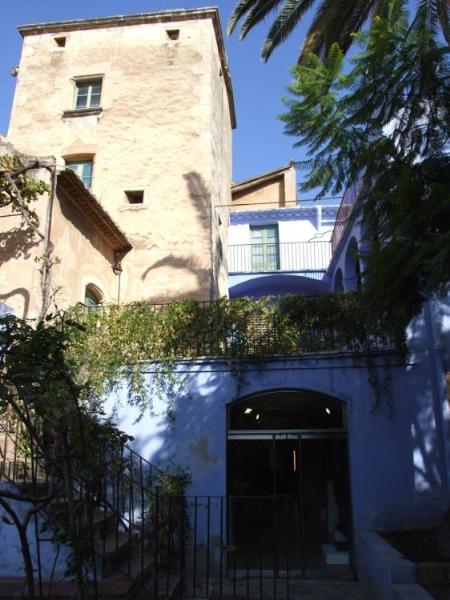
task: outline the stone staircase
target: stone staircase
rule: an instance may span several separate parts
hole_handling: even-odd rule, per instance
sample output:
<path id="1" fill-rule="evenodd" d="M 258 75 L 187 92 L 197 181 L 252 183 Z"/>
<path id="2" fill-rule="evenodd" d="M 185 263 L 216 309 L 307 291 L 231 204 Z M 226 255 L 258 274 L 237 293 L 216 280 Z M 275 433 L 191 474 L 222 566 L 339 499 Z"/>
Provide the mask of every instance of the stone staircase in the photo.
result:
<path id="1" fill-rule="evenodd" d="M 89 597 L 102 598 L 136 598 L 140 593 L 164 600 L 168 600 L 179 596 L 181 578 L 174 565 L 174 572 L 169 573 L 163 568 L 151 547 L 151 533 L 149 540 L 148 513 L 154 491 L 148 481 L 147 472 L 144 478 L 142 470 L 144 464 L 150 470 L 153 466 L 129 449 L 130 462 L 120 474 L 122 482 L 106 475 L 102 487 L 105 496 L 89 503 L 82 490 L 74 490 L 76 498 L 72 499 L 73 515 L 77 515 L 77 539 L 83 542 L 89 549 L 92 576 L 89 585 Z M 54 577 L 51 581 L 43 575 L 39 576 L 40 569 L 37 565 L 35 581 L 36 597 L 58 599 L 73 598 L 77 588 L 74 581 Z M 57 497 L 40 515 L 39 531 L 45 531 L 46 542 L 56 529 L 63 531 L 68 517 L 68 501 L 63 497 Z M 19 577 L 4 577 L 0 575 L 0 599 L 26 597 L 26 579 Z M 25 480 L 14 483 L 22 493 L 36 497 L 46 496 L 49 482 L 42 480 Z M 134 476 L 135 463 L 141 470 L 139 478 Z M 41 533 L 36 537 L 39 546 Z M 145 525 L 142 519 L 145 514 Z"/>

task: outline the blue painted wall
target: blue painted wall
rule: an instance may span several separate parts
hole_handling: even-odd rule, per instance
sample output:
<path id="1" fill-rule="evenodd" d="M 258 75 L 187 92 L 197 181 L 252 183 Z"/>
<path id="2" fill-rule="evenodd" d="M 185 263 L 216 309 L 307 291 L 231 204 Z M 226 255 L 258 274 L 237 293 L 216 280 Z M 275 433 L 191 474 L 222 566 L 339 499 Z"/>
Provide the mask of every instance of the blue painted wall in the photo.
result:
<path id="1" fill-rule="evenodd" d="M 433 383 L 433 358 L 427 350 L 415 349 L 408 366 L 392 366 L 391 390 L 394 404 L 394 414 L 390 417 L 385 398 L 374 412 L 374 392 L 368 381 L 368 373 L 363 361 L 357 366 L 352 356 L 321 355 L 285 360 L 275 360 L 261 365 L 241 364 L 240 384 L 226 361 L 200 361 L 196 364 L 178 363 L 179 377 L 187 377 L 184 387 L 171 399 L 175 417 L 173 422 L 167 417 L 165 400 L 153 398 L 153 410 L 145 413 L 138 422 L 138 409 L 127 406 L 125 389 L 121 390 L 108 400 L 109 411 L 115 404 L 115 420 L 118 426 L 135 437 L 132 446 L 147 459 L 163 467 L 169 462 L 189 466 L 193 476 L 190 494 L 213 495 L 226 494 L 226 425 L 227 405 L 240 397 L 268 390 L 287 389 L 305 389 L 338 397 L 347 407 L 348 433 L 354 526 L 358 528 L 394 528 L 415 526 L 437 522 L 449 503 L 447 460 L 447 452 L 440 435 L 448 430 L 448 412 L 443 411 L 441 395 L 444 389 L 443 375 Z M 149 364 L 146 377 L 151 390 L 152 368 Z"/>

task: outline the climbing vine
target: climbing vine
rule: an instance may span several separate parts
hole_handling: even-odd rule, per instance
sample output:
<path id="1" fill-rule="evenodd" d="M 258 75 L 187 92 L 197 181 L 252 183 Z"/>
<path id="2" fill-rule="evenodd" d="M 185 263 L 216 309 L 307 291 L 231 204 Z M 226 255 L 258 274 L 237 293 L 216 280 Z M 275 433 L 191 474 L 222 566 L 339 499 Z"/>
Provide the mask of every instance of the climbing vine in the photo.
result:
<path id="1" fill-rule="evenodd" d="M 104 306 L 96 310 L 88 311 L 80 307 L 69 311 L 69 317 L 80 325 L 73 329 L 67 351 L 68 358 L 84 382 L 89 381 L 90 389 L 96 389 L 99 398 L 123 382 L 124 376 L 128 382 L 130 399 L 144 409 L 148 395 L 141 372 L 143 362 L 152 362 L 156 367 L 152 385 L 166 396 L 170 388 L 181 384 L 175 368 L 178 359 L 197 359 L 201 357 L 223 357 L 230 360 L 231 368 L 238 372 L 242 360 L 263 361 L 275 356 L 303 355 L 307 353 L 340 351 L 348 353 L 358 360 L 362 358 L 369 369 L 369 379 L 375 390 L 377 404 L 387 382 L 380 379 L 373 355 L 388 349 L 402 361 L 406 356 L 405 326 L 397 320 L 385 318 L 381 321 L 371 314 L 363 292 L 307 297 L 290 295 L 280 298 L 270 296 L 255 300 L 242 298 L 234 300 L 223 299 L 210 303 L 201 303 L 190 300 L 177 301 L 167 305 L 153 305 L 145 303 Z"/>
<path id="2" fill-rule="evenodd" d="M 130 394 L 144 410 L 148 396 L 142 371 L 143 362 L 156 364 L 154 383 L 170 396 L 167 386 L 181 384 L 177 375 L 177 360 L 182 359 L 196 360 L 201 357 L 222 357 L 236 372 L 245 360 L 262 363 L 273 357 L 315 353 L 346 352 L 357 361 L 365 361 L 378 401 L 389 380 L 389 355 L 404 360 L 406 356 L 405 327 L 397 320 L 378 320 L 369 312 L 363 292 L 306 297 L 294 296 L 231 300 L 223 299 L 213 303 L 178 301 L 165 306 L 136 303 L 120 306 L 106 306 L 93 310 L 78 307 L 38 322 L 36 327 L 11 315 L 0 318 L 0 412 L 11 412 L 24 429 L 24 445 L 51 482 L 44 497 L 0 489 L 0 503 L 19 531 L 28 581 L 29 598 L 35 597 L 35 583 L 27 532 L 28 525 L 34 514 L 42 512 L 48 504 L 63 494 L 67 507 L 66 512 L 53 529 L 54 542 L 71 547 L 70 572 L 76 580 L 81 597 L 87 597 L 86 580 L 96 561 L 89 553 L 91 546 L 81 535 L 76 525 L 80 517 L 75 499 L 76 490 L 83 489 L 85 510 L 92 511 L 99 493 L 99 484 L 105 465 L 92 458 L 109 455 L 114 447 L 120 448 L 128 438 L 110 424 L 97 420 L 104 394 L 127 380 Z M 166 548 L 168 552 L 184 543 L 187 532 L 186 507 L 182 501 L 174 499 L 165 503 L 156 527 L 174 528 L 175 547 Z M 176 498 L 183 495 L 190 476 L 183 471 L 174 475 L 162 473 L 159 485 L 164 495 Z M 26 502 L 32 507 L 22 521 L 10 502 Z M 375 354 L 382 352 L 382 369 Z"/>
<path id="3" fill-rule="evenodd" d="M 42 181 L 29 176 L 29 172 L 40 167 L 38 163 L 29 164 L 25 165 L 19 157 L 15 155 L 4 155 L 0 157 L 0 207 L 10 207 L 13 212 L 19 213 L 32 232 L 38 234 L 41 238 L 43 235 L 38 231 L 39 221 L 38 216 L 33 207 L 33 203 L 38 199 L 41 194 L 49 191 L 48 185 Z"/>

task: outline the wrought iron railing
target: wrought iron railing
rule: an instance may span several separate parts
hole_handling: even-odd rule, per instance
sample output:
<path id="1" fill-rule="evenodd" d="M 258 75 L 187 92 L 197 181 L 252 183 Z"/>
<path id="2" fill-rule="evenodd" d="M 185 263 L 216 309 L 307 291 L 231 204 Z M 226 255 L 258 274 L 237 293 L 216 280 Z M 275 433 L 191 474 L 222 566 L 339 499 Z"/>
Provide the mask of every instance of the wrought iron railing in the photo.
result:
<path id="1" fill-rule="evenodd" d="M 176 584 L 180 598 L 288 598 L 298 592 L 298 581 L 309 577 L 326 576 L 351 577 L 351 539 L 344 542 L 345 548 L 341 548 L 342 565 L 330 564 L 325 552 L 330 537 L 319 524 L 311 538 L 308 509 L 300 495 L 204 496 L 161 496 L 156 492 L 149 529 L 153 568 L 151 591 L 167 598 L 171 597 Z"/>
<path id="2" fill-rule="evenodd" d="M 80 478 L 69 492 L 65 491 L 36 515 L 34 531 L 36 535 L 33 568 L 37 575 L 38 597 L 51 597 L 51 590 L 55 585 L 68 596 L 75 593 L 74 584 L 66 581 L 53 581 L 43 563 L 44 557 L 51 562 L 52 556 L 45 544 L 54 543 L 54 530 L 63 530 L 67 522 L 67 503 L 75 507 L 76 544 L 84 548 L 90 596 L 97 598 L 107 597 L 112 588 L 131 598 L 141 587 L 149 597 L 228 598 L 248 598 L 271 599 L 296 597 L 301 579 L 326 575 L 351 578 L 351 530 L 344 529 L 338 538 L 320 507 L 308 501 L 299 480 L 299 492 L 286 495 L 205 495 L 185 496 L 163 494 L 158 486 L 162 472 L 126 445 L 122 445 L 91 459 L 98 468 L 98 480 L 88 486 Z M 17 486 L 28 486 L 28 495 L 35 496 L 49 485 L 48 477 L 40 478 L 37 474 L 42 472 L 38 450 L 21 446 L 16 452 L 8 470 Z M 31 459 L 31 464 L 22 460 L 24 454 Z"/>
<path id="3" fill-rule="evenodd" d="M 334 255 L 347 225 L 350 219 L 356 200 L 358 199 L 364 188 L 365 183 L 363 178 L 361 178 L 346 189 L 339 207 L 331 238 L 331 246 L 332 254 Z"/>
<path id="4" fill-rule="evenodd" d="M 155 492 L 155 475 L 161 471 L 126 445 L 111 448 L 98 457 L 90 457 L 91 463 L 97 470 L 98 476 L 93 484 L 92 478 L 88 483 L 76 475 L 69 489 L 52 480 L 52 450 L 43 454 L 38 447 L 22 436 L 20 424 L 10 417 L 0 433 L 1 454 L 0 469 L 0 483 L 16 484 L 19 496 L 35 498 L 37 504 L 52 489 L 59 489 L 52 499 L 34 513 L 34 524 L 29 533 L 32 548 L 33 570 L 36 575 L 36 597 L 48 596 L 55 585 L 62 587 L 69 595 L 75 591 L 69 583 L 60 580 L 60 575 L 55 576 L 54 568 L 63 545 L 63 561 L 69 556 L 71 544 L 75 543 L 84 549 L 82 559 L 90 593 L 96 598 L 107 596 L 111 586 L 118 587 L 130 593 L 147 579 L 155 566 L 148 539 Z M 67 528 L 71 519 L 72 527 Z"/>
<path id="5" fill-rule="evenodd" d="M 331 258 L 331 246 L 329 241 L 310 241 L 308 242 L 290 242 L 229 245 L 229 273 L 245 273 L 282 271 L 297 272 L 307 275 L 321 274 L 326 271 Z"/>
<path id="6" fill-rule="evenodd" d="M 107 325 L 109 319 L 115 319 L 117 330 L 129 331 L 131 322 L 138 320 L 142 328 L 139 341 L 143 348 L 141 360 L 160 360 L 161 356 L 184 359 L 199 357 L 237 357 L 244 358 L 299 355 L 318 352 L 347 353 L 358 355 L 395 350 L 403 339 L 403 332 L 397 331 L 395 324 L 370 321 L 365 306 L 363 296 L 356 293 L 342 296 L 336 294 L 309 296 L 270 297 L 257 300 L 239 298 L 231 300 L 207 301 L 182 300 L 166 304 L 136 303 L 122 306 L 106 305 L 97 307 L 91 318 L 81 311 L 78 316 L 88 334 L 98 337 L 102 330 L 102 318 Z"/>

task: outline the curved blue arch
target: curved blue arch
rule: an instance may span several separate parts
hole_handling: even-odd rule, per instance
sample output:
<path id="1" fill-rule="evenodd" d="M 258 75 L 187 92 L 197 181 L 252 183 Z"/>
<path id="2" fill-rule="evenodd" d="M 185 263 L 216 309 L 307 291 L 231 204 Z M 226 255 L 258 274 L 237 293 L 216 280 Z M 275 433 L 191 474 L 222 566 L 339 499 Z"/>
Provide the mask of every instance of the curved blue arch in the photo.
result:
<path id="1" fill-rule="evenodd" d="M 270 295 L 282 295 L 291 294 L 306 295 L 323 294 L 329 292 L 329 287 L 327 283 L 307 277 L 285 274 L 277 274 L 252 278 L 229 287 L 229 298 L 246 297 L 257 298 Z"/>

